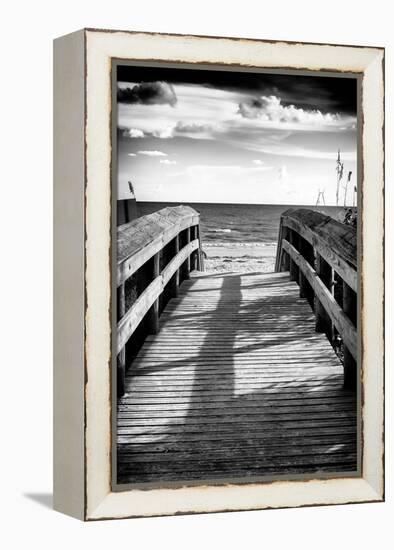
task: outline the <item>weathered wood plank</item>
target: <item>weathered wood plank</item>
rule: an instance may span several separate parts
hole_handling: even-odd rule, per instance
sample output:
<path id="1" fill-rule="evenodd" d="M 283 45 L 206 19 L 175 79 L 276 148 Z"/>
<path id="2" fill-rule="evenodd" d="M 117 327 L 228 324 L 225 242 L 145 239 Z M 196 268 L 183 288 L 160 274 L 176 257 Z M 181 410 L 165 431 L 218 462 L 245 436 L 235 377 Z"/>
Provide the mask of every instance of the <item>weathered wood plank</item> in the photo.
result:
<path id="1" fill-rule="evenodd" d="M 260 437 L 269 438 L 275 433 L 282 432 L 285 438 L 293 434 L 297 431 L 304 433 L 318 433 L 324 429 L 328 430 L 332 433 L 356 433 L 356 424 L 354 418 L 344 419 L 337 419 L 332 419 L 293 420 L 269 422 L 264 424 L 259 424 L 257 428 L 255 423 L 251 428 L 251 423 L 238 424 L 234 427 L 231 423 L 218 426 L 214 424 L 206 425 L 189 425 L 186 433 L 182 423 L 175 423 L 170 426 L 131 426 L 119 427 L 118 434 L 123 437 L 130 436 L 127 441 L 132 441 L 139 442 L 148 438 L 150 442 L 157 441 L 157 436 L 166 436 L 166 441 L 169 441 L 172 436 L 178 441 L 181 435 L 181 441 L 189 440 L 227 438 L 239 440 L 239 429 L 244 437 Z"/>
<path id="2" fill-rule="evenodd" d="M 273 390 L 264 392 L 264 403 L 277 403 L 279 407 L 283 403 L 307 403 L 317 401 L 322 402 L 339 401 L 355 401 L 354 392 L 344 392 L 341 390 L 332 389 L 334 390 L 316 391 L 311 393 L 296 391 L 285 390 L 280 392 Z M 175 392 L 162 392 L 160 395 L 148 393 L 139 393 L 126 394 L 123 400 L 118 406 L 120 411 L 124 405 L 134 404 L 142 407 L 145 405 L 172 405 L 181 404 L 189 407 L 193 391 L 187 391 Z M 199 395 L 198 403 L 193 405 L 204 407 L 205 405 L 214 407 L 219 406 L 225 406 L 229 403 L 236 407 L 238 402 L 234 399 L 233 392 L 214 393 L 210 390 Z M 254 403 L 261 404 L 261 395 L 252 393 L 243 396 L 244 403 Z"/>
<path id="3" fill-rule="evenodd" d="M 282 425 L 278 428 L 277 424 L 270 426 L 265 426 L 261 429 L 252 430 L 247 427 L 241 431 L 243 436 L 241 441 L 250 444 L 261 444 L 261 442 L 280 441 L 285 445 L 289 442 L 300 445 L 307 444 L 310 439 L 317 438 L 322 440 L 349 441 L 357 441 L 357 432 L 352 421 L 333 424 L 326 421 L 322 421 L 314 426 L 301 426 L 297 428 L 293 425 Z M 169 447 L 176 445 L 188 449 L 190 445 L 205 446 L 215 445 L 217 441 L 225 447 L 240 444 L 239 434 L 229 429 L 218 431 L 205 430 L 201 432 L 191 429 L 180 438 L 181 431 L 165 432 L 165 438 L 159 439 L 158 436 L 164 435 L 163 432 L 157 433 L 146 433 L 141 430 L 137 432 L 138 428 L 120 428 L 118 438 L 118 444 L 127 444 L 129 448 L 136 448 L 149 450 L 154 446 L 160 445 Z"/>

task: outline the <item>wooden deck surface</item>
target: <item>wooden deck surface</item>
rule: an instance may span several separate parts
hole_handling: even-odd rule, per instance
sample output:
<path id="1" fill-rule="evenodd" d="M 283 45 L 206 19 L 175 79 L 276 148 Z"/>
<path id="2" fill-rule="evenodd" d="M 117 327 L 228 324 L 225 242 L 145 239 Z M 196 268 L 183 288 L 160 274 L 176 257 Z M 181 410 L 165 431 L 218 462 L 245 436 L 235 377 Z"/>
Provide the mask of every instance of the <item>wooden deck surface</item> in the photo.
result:
<path id="1" fill-rule="evenodd" d="M 118 483 L 179 481 L 249 477 L 281 474 L 356 471 L 356 393 L 343 390 L 343 368 L 325 336 L 315 332 L 315 318 L 306 300 L 300 299 L 298 286 L 289 280 L 288 273 L 211 274 L 195 274 L 180 287 L 179 297 L 170 301 L 160 320 L 160 333 L 148 338 L 128 372 L 125 395 L 118 402 Z"/>

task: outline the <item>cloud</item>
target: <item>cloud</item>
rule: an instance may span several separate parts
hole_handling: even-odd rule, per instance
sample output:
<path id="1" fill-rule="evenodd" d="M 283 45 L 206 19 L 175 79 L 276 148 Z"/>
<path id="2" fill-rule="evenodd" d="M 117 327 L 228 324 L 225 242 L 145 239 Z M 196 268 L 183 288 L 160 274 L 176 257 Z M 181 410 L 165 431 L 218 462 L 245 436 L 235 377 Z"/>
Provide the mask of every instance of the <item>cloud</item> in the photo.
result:
<path id="1" fill-rule="evenodd" d="M 256 159 L 252 161 L 254 164 L 259 165 L 264 165 L 264 162 L 262 160 Z"/>
<path id="2" fill-rule="evenodd" d="M 120 127 L 119 129 L 123 137 L 130 138 L 142 138 L 153 137 L 163 139 L 167 139 L 180 136 L 181 137 L 200 137 L 209 138 L 213 127 L 210 124 L 193 122 L 185 122 L 179 121 L 175 124 L 169 125 L 154 129 L 145 129 Z"/>
<path id="3" fill-rule="evenodd" d="M 174 160 L 164 159 L 165 160 L 160 160 L 161 165 L 162 164 L 169 165 L 174 165 L 178 163 Z"/>
<path id="4" fill-rule="evenodd" d="M 148 151 L 150 150 L 146 150 L 142 151 L 138 151 L 138 154 L 148 156 L 157 156 L 155 157 L 167 156 L 167 154 L 161 151 L 154 150 Z"/>
<path id="5" fill-rule="evenodd" d="M 210 124 L 199 123 L 195 122 L 186 122 L 178 121 L 174 128 L 174 131 L 181 134 L 186 133 L 192 134 L 211 131 L 212 127 Z"/>
<path id="6" fill-rule="evenodd" d="M 128 156 L 133 157 L 137 156 L 136 155 L 135 153 L 128 153 Z"/>
<path id="7" fill-rule="evenodd" d="M 124 129 L 123 131 L 123 135 L 124 137 L 135 138 L 142 138 L 144 137 L 144 133 L 142 130 L 134 128 L 129 128 L 131 129 Z"/>
<path id="8" fill-rule="evenodd" d="M 163 139 L 168 138 L 173 138 L 173 127 L 168 126 L 165 128 L 150 131 L 146 130 L 145 131 L 139 128 L 119 128 L 120 131 L 123 137 L 132 139 L 137 138 L 142 139 L 140 138 L 154 137 Z"/>
<path id="9" fill-rule="evenodd" d="M 238 112 L 243 118 L 252 119 L 258 119 L 265 122 L 303 124 L 309 124 L 313 125 L 320 124 L 326 124 L 328 125 L 337 123 L 342 120 L 339 114 L 328 113 L 324 114 L 318 110 L 306 110 L 302 108 L 298 108 L 293 105 L 286 106 L 281 103 L 281 99 L 276 96 L 265 96 L 255 97 L 239 103 L 238 108 Z"/>
<path id="10" fill-rule="evenodd" d="M 133 87 L 118 88 L 117 97 L 119 103 L 152 105 L 159 104 L 167 104 L 173 107 L 177 104 L 177 97 L 172 85 L 163 81 L 157 81 L 155 82 L 142 82 L 133 86 Z"/>
<path id="11" fill-rule="evenodd" d="M 146 132 L 146 135 L 162 139 L 172 138 L 173 136 L 173 129 L 171 126 L 167 126 L 167 127 L 155 130 L 151 132 Z"/>

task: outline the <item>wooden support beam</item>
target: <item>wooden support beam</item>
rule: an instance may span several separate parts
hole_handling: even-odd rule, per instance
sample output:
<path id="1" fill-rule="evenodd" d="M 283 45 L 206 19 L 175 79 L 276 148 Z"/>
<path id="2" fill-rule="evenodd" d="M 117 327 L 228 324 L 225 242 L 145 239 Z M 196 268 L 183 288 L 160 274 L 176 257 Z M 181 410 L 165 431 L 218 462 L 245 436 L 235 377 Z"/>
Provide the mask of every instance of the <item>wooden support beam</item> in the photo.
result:
<path id="1" fill-rule="evenodd" d="M 352 355 L 346 345 L 343 349 L 344 357 L 344 388 L 349 389 L 355 389 L 357 385 L 357 362 Z"/>
<path id="2" fill-rule="evenodd" d="M 316 331 L 325 333 L 330 342 L 332 342 L 333 336 L 333 326 L 330 317 L 319 300 L 317 296 L 315 296 Z M 316 255 L 316 272 L 330 293 L 332 293 L 333 285 L 333 271 L 331 267 L 318 252 Z"/>
<path id="3" fill-rule="evenodd" d="M 190 255 L 188 255 L 186 261 L 185 260 L 186 268 L 186 279 L 190 279 L 190 272 L 191 268 Z M 186 240 L 188 245 L 191 241 L 191 233 L 190 228 L 189 226 L 186 230 L 186 236 L 187 234 Z"/>
<path id="4" fill-rule="evenodd" d="M 200 229 L 200 225 L 196 225 L 195 228 L 195 239 L 198 239 L 199 245 L 196 258 L 197 260 L 197 270 L 202 271 L 204 271 L 204 262 L 202 254 L 201 241 Z"/>
<path id="5" fill-rule="evenodd" d="M 191 271 L 198 270 L 198 250 L 195 250 L 191 255 Z M 192 240 L 196 240 L 198 237 L 197 231 L 197 227 L 196 225 L 191 227 L 191 236 Z"/>
<path id="6" fill-rule="evenodd" d="M 281 235 L 280 247 L 279 268 L 280 271 L 289 271 L 290 269 L 290 258 L 287 252 L 283 250 L 282 243 L 282 239 L 290 240 L 290 229 L 287 227 L 283 226 L 282 228 Z"/>
<path id="7" fill-rule="evenodd" d="M 314 309 L 314 293 L 312 288 L 302 270 L 299 270 L 299 277 L 300 297 L 306 298 L 312 309 Z M 300 253 L 311 266 L 314 269 L 314 257 L 313 246 L 309 243 L 303 238 L 299 236 L 299 244 L 298 249 Z"/>
<path id="8" fill-rule="evenodd" d="M 342 294 L 343 306 L 344 311 L 355 326 L 357 328 L 357 294 L 343 281 L 343 290 Z"/>
<path id="9" fill-rule="evenodd" d="M 118 398 L 124 394 L 125 383 L 126 361 L 126 349 L 124 345 L 118 354 L 117 361 L 117 390 Z M 118 319 L 121 319 L 124 315 L 126 311 L 125 296 L 125 285 L 123 282 L 118 288 Z"/>
<path id="10" fill-rule="evenodd" d="M 290 280 L 294 281 L 298 281 L 299 279 L 299 269 L 296 263 L 292 257 L 290 255 L 290 264 L 289 268 L 290 272 Z M 293 247 L 297 250 L 298 250 L 299 242 L 299 236 L 295 231 L 290 229 L 289 232 L 290 239 L 289 241 Z M 283 246 L 284 240 L 282 240 L 282 248 L 283 250 Z"/>
<path id="11" fill-rule="evenodd" d="M 279 272 L 281 271 L 282 263 L 282 256 L 283 250 L 282 245 L 283 221 L 281 216 L 278 237 L 276 254 L 275 267 L 275 272 Z M 290 236 L 288 235 L 286 240 L 290 241 Z"/>
<path id="12" fill-rule="evenodd" d="M 168 284 L 171 299 L 172 298 L 174 298 L 178 296 L 179 288 L 179 266 L 175 271 Z M 178 235 L 174 238 L 173 257 L 175 258 L 177 255 L 179 251 L 179 235 Z"/>
<path id="13" fill-rule="evenodd" d="M 182 280 L 186 280 L 190 279 L 190 268 L 191 264 L 190 259 L 190 255 L 188 255 L 181 267 L 181 276 Z M 189 244 L 191 240 L 191 236 L 190 227 L 188 227 L 185 231 L 185 241 L 184 246 L 185 246 Z"/>
<path id="14" fill-rule="evenodd" d="M 159 297 L 153 303 L 146 315 L 147 323 L 147 330 L 148 334 L 157 334 L 159 330 Z M 160 254 L 156 253 L 153 258 L 153 280 L 160 276 Z"/>
<path id="15" fill-rule="evenodd" d="M 342 294 L 343 310 L 355 327 L 357 327 L 357 294 L 343 281 L 343 290 Z M 355 388 L 357 383 L 357 358 L 354 358 L 344 343 L 344 386 L 347 388 Z"/>

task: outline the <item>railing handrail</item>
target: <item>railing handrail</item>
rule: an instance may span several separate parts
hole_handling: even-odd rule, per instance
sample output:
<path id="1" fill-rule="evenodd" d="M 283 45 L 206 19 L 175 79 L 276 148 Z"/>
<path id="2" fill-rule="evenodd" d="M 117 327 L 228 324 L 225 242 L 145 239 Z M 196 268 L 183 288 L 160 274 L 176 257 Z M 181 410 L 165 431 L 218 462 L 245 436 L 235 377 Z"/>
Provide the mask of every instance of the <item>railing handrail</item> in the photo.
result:
<path id="1" fill-rule="evenodd" d="M 199 225 L 199 213 L 189 206 L 179 205 L 181 206 L 167 207 L 148 215 L 142 216 L 132 221 L 117 228 L 117 286 L 121 284 L 134 273 L 184 229 L 197 225 Z"/>
<path id="2" fill-rule="evenodd" d="M 333 342 L 336 331 L 342 337 L 346 386 L 354 386 L 356 379 L 357 347 L 357 229 L 341 223 L 316 211 L 304 209 L 289 209 L 282 214 L 280 223 L 275 271 L 290 271 L 290 280 L 296 280 L 300 287 L 300 296 L 307 299 L 315 313 L 316 319 L 316 330 L 324 333 Z"/>
<path id="3" fill-rule="evenodd" d="M 343 224 L 332 218 L 319 212 L 307 209 L 289 209 L 281 215 L 279 238 L 280 242 L 284 226 L 297 232 L 303 238 L 313 246 L 314 248 L 354 291 L 357 292 L 357 233 L 356 229 L 350 226 Z M 278 243 L 275 270 L 279 272 L 282 251 L 281 242 Z"/>

